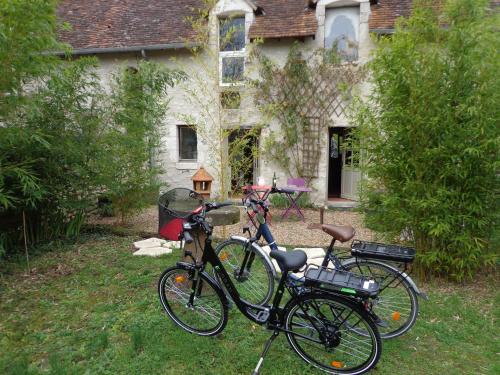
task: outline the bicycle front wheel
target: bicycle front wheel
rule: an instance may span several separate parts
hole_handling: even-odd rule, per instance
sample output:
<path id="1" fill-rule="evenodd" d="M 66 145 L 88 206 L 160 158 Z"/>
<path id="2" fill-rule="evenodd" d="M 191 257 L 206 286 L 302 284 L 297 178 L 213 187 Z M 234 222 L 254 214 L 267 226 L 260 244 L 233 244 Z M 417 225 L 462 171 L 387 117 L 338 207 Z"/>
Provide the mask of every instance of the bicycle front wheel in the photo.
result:
<path id="1" fill-rule="evenodd" d="M 417 318 L 419 309 L 417 295 L 408 281 L 403 277 L 401 273 L 382 263 L 370 260 L 360 260 L 359 258 L 357 262 L 349 263 L 343 265 L 347 271 L 367 276 L 376 280 L 380 286 L 380 291 L 378 297 L 373 301 L 372 310 L 375 315 L 382 321 L 378 326 L 379 331 L 382 338 L 387 339 L 397 337 L 407 332 L 413 325 Z"/>
<path id="2" fill-rule="evenodd" d="M 230 239 L 219 244 L 215 250 L 221 262 L 227 271 L 242 300 L 255 305 L 263 305 L 268 303 L 272 297 L 274 289 L 274 279 L 272 269 L 273 265 L 268 262 L 262 255 L 258 253 L 246 242 L 234 239 Z M 219 278 L 218 274 L 215 275 L 220 285 L 223 285 Z"/>
<path id="3" fill-rule="evenodd" d="M 195 269 L 186 269 L 175 266 L 164 271 L 159 280 L 158 289 L 160 300 L 164 309 L 171 319 L 179 326 L 189 332 L 204 336 L 211 336 L 220 333 L 224 328 L 227 322 L 227 300 L 218 285 L 201 272 L 196 276 Z"/>
<path id="4" fill-rule="evenodd" d="M 290 301 L 286 307 L 285 320 L 285 326 L 287 338 L 291 346 L 303 360 L 319 369 L 331 374 L 347 374 L 354 375 L 364 373 L 375 366 L 381 356 L 381 340 L 377 328 L 366 312 L 359 306 L 341 297 L 322 293 L 320 294 L 306 294 Z M 360 335 L 359 331 L 366 333 L 366 335 Z"/>

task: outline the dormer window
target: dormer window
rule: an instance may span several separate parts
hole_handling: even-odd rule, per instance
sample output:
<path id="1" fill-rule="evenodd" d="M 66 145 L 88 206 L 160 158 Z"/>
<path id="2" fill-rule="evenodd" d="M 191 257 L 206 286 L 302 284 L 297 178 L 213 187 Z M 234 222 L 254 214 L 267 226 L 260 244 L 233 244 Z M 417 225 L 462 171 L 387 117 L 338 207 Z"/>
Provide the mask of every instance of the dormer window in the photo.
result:
<path id="1" fill-rule="evenodd" d="M 221 18 L 219 25 L 219 57 L 220 79 L 220 86 L 226 86 L 236 85 L 242 83 L 244 78 L 245 52 L 245 17 L 241 16 L 242 17 Z"/>
<path id="2" fill-rule="evenodd" d="M 359 34 L 359 18 L 360 8 L 359 7 L 346 7 L 328 8 L 326 9 L 325 32 L 325 47 L 330 48 L 336 46 L 337 51 L 342 59 L 346 61 L 356 61 L 358 58 Z"/>

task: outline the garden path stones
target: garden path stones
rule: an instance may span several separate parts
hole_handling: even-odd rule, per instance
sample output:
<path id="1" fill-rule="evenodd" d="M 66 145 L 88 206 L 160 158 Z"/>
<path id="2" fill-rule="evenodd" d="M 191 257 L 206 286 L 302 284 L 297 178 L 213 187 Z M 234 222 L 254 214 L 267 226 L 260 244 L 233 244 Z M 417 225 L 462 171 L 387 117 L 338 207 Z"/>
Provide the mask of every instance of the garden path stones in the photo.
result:
<path id="1" fill-rule="evenodd" d="M 171 254 L 173 250 L 181 247 L 180 241 L 167 241 L 162 239 L 156 238 L 151 238 L 139 241 L 133 243 L 134 248 L 138 250 L 133 253 L 133 255 L 138 256 L 152 256 L 154 257 L 166 254 Z"/>

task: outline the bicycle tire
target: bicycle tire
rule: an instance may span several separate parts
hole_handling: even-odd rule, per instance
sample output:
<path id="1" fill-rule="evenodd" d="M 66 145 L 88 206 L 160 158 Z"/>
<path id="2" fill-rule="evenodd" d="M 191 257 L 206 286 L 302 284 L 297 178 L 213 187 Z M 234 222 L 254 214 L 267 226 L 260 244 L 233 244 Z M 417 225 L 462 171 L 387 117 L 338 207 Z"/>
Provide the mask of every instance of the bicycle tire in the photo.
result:
<path id="1" fill-rule="evenodd" d="M 194 281 L 195 270 L 188 268 L 175 266 L 165 270 L 160 277 L 158 284 L 158 290 L 161 303 L 165 311 L 175 324 L 187 331 L 202 336 L 211 336 L 216 335 L 224 329 L 227 323 L 228 315 L 227 299 L 219 286 L 204 273 L 199 273 L 200 282 L 194 298 L 193 304 L 189 304 L 189 298 L 193 292 L 192 290 Z"/>
<path id="2" fill-rule="evenodd" d="M 372 308 L 374 313 L 386 323 L 389 327 L 384 327 L 380 325 L 378 327 L 380 334 L 383 339 L 391 339 L 402 335 L 412 328 L 417 319 L 419 308 L 418 299 L 416 293 L 411 285 L 400 272 L 397 272 L 392 268 L 380 262 L 367 259 L 358 259 L 357 262 L 342 264 L 347 271 L 372 277 L 380 283 L 380 293 Z"/>
<path id="3" fill-rule="evenodd" d="M 382 348 L 381 339 L 376 326 L 368 314 L 362 307 L 343 297 L 324 293 L 307 293 L 289 301 L 285 307 L 285 328 L 288 341 L 292 348 L 304 361 L 317 368 L 330 374 L 355 375 L 365 373 L 375 366 L 380 358 Z M 363 326 L 362 330 L 368 333 L 368 335 L 361 335 L 351 328 L 359 325 Z M 356 358 L 360 358 L 360 363 L 354 363 Z"/>
<path id="4" fill-rule="evenodd" d="M 266 305 L 271 299 L 274 292 L 274 276 L 271 267 L 274 267 L 262 255 L 256 252 L 247 242 L 236 239 L 230 239 L 221 243 L 216 247 L 215 252 L 226 269 L 242 300 L 255 305 Z M 248 245 L 248 250 L 254 254 L 253 260 L 248 270 L 248 262 L 245 267 L 243 277 L 239 277 L 239 273 L 244 260 L 245 250 Z M 221 287 L 225 291 L 223 284 L 219 278 L 218 274 L 214 272 L 215 277 Z"/>

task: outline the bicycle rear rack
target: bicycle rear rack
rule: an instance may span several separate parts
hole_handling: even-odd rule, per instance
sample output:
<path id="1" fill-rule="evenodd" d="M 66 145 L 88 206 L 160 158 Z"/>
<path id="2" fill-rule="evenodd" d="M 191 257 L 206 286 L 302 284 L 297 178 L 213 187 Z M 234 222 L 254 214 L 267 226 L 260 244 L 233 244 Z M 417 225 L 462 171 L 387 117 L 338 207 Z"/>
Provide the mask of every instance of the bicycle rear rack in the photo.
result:
<path id="1" fill-rule="evenodd" d="M 415 249 L 398 245 L 393 245 L 356 240 L 351 243 L 351 255 L 357 258 L 364 258 L 377 259 L 402 263 L 410 263 L 414 260 L 416 253 Z"/>

